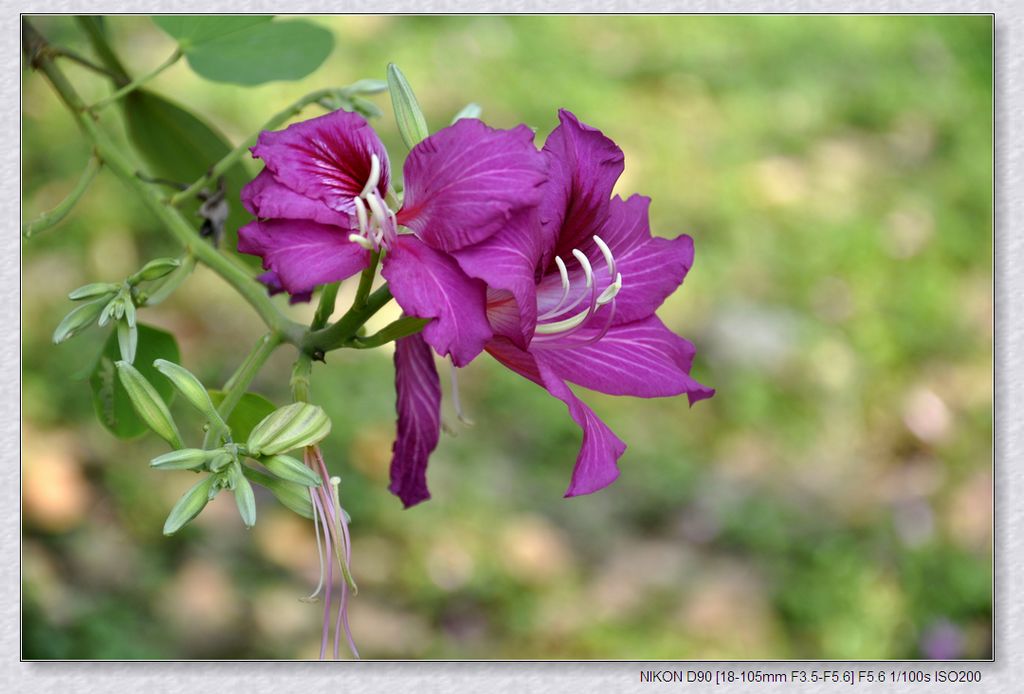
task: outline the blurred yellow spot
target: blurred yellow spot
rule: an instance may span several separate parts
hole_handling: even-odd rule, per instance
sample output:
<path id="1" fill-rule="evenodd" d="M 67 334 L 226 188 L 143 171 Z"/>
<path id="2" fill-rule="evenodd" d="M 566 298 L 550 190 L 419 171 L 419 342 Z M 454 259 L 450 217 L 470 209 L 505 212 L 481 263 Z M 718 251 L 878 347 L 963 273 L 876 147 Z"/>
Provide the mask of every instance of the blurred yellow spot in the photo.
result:
<path id="1" fill-rule="evenodd" d="M 26 429 L 23 489 L 24 511 L 28 521 L 50 532 L 64 532 L 78 525 L 86 514 L 92 498 L 92 492 L 82 472 L 80 461 L 76 459 L 66 436 L 52 432 L 42 433 Z"/>

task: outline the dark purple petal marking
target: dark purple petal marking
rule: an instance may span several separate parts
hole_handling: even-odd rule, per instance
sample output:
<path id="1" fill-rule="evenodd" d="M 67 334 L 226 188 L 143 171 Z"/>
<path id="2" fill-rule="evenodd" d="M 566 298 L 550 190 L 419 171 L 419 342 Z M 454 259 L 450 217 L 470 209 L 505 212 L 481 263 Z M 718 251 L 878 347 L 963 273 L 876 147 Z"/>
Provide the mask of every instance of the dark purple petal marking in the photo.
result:
<path id="1" fill-rule="evenodd" d="M 261 256 L 264 269 L 274 271 L 281 287 L 293 295 L 309 292 L 318 285 L 344 279 L 362 270 L 369 263 L 369 252 L 347 239 L 347 234 L 338 228 L 304 220 L 271 220 L 252 222 L 239 229 L 239 252 Z"/>
<path id="2" fill-rule="evenodd" d="M 390 491 L 398 496 L 407 508 L 430 498 L 426 477 L 428 458 L 439 442 L 441 389 L 431 349 L 420 334 L 396 340 L 394 357 L 396 390 L 397 430 L 390 470 Z"/>
<path id="3" fill-rule="evenodd" d="M 534 206 L 539 202 L 548 164 L 533 143 L 533 133 L 525 125 L 509 130 L 492 129 L 476 119 L 462 119 L 422 141 L 413 148 L 404 165 L 405 190 L 403 207 L 398 214 L 398 222 L 412 229 L 425 243 L 438 250 L 451 251 L 478 243 L 495 234 L 507 224 L 515 211 Z"/>
<path id="4" fill-rule="evenodd" d="M 482 351 L 485 343 L 494 335 L 486 317 L 486 285 L 480 280 L 468 277 L 450 256 L 434 250 L 412 235 L 401 235 L 394 240 L 384 260 L 382 275 L 388 281 L 391 292 L 406 314 L 422 318 L 434 318 L 425 327 L 422 333 L 424 339 L 442 356 L 450 356 L 456 366 L 464 366 Z"/>
<path id="5" fill-rule="evenodd" d="M 278 181 L 297 193 L 324 203 L 333 210 L 349 213 L 354 212 L 353 198 L 361 194 L 371 176 L 372 155 L 377 154 L 381 167 L 376 191 L 382 198 L 386 196 L 389 184 L 389 165 L 386 151 L 380 139 L 361 115 L 340 110 L 328 114 L 292 125 L 282 131 L 265 131 L 260 133 L 257 144 L 252 148 L 253 156 L 262 159 Z"/>

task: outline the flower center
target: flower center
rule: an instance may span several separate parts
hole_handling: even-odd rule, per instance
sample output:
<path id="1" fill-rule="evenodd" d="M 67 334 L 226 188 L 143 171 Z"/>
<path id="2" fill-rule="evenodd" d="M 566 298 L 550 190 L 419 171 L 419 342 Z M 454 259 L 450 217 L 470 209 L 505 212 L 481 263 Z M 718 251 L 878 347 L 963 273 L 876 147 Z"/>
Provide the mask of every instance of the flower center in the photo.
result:
<path id="1" fill-rule="evenodd" d="M 350 232 L 349 240 L 371 251 L 378 251 L 385 242 L 390 243 L 397 233 L 397 221 L 394 213 L 380 196 L 377 189 L 380 181 L 381 164 L 377 154 L 371 154 L 371 170 L 365 186 L 358 196 L 353 197 L 359 231 Z"/>
<path id="2" fill-rule="evenodd" d="M 560 298 L 554 307 L 539 314 L 536 333 L 541 341 L 555 337 L 564 337 L 584 327 L 602 306 L 612 304 L 604 327 L 592 341 L 598 340 L 607 332 L 614 314 L 614 300 L 622 286 L 622 276 L 617 271 L 614 257 L 608 245 L 595 234 L 592 239 L 603 257 L 607 269 L 609 284 L 600 292 L 590 259 L 580 249 L 573 249 L 572 253 L 582 270 L 584 287 L 573 286 L 567 266 L 560 256 L 555 256 L 554 260 L 559 272 L 562 290 Z M 583 309 L 577 309 L 583 302 L 587 302 Z M 571 295 L 575 295 L 572 301 L 567 304 Z"/>

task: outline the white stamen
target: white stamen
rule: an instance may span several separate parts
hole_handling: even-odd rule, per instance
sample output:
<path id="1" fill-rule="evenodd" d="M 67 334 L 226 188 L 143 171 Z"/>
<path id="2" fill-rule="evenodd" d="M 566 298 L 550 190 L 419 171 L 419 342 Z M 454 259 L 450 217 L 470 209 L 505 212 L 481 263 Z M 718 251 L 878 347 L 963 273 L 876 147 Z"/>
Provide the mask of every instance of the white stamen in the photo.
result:
<path id="1" fill-rule="evenodd" d="M 621 273 L 618 273 L 614 282 L 606 288 L 598 298 L 597 301 L 598 305 L 604 305 L 611 301 L 620 292 L 622 285 L 622 278 Z"/>
<path id="2" fill-rule="evenodd" d="M 582 252 L 577 249 L 573 249 L 572 253 L 576 258 L 578 260 L 584 271 L 586 279 L 586 287 L 589 288 L 593 286 L 593 271 L 589 259 Z"/>
<path id="3" fill-rule="evenodd" d="M 348 236 L 348 240 L 359 245 L 365 249 L 370 251 L 374 250 L 374 246 L 373 241 L 357 233 L 352 233 Z"/>
<path id="4" fill-rule="evenodd" d="M 593 239 L 603 254 L 609 273 L 609 277 L 612 277 L 616 275 L 616 269 L 614 257 L 610 249 L 604 241 L 598 236 L 594 234 Z"/>
<path id="5" fill-rule="evenodd" d="M 354 202 L 358 219 L 360 233 L 364 236 L 367 236 L 368 222 L 368 217 L 365 203 L 363 201 L 361 197 L 354 197 Z"/>
<path id="6" fill-rule="evenodd" d="M 319 525 L 319 513 L 314 511 L 313 517 L 314 523 L 314 529 L 317 545 L 320 573 L 319 581 L 313 592 L 309 596 L 299 599 L 303 602 L 318 602 L 318 597 L 324 587 L 325 573 L 325 569 L 322 540 Z M 315 493 L 311 487 L 309 491 L 311 502 L 315 508 L 315 500 L 314 495 Z"/>
<path id="7" fill-rule="evenodd" d="M 536 326 L 535 332 L 542 335 L 546 334 L 550 335 L 567 331 L 580 325 L 592 314 L 589 308 L 582 311 L 570 318 L 560 321 L 552 323 L 540 324 Z"/>
<path id="8" fill-rule="evenodd" d="M 557 304 L 551 309 L 538 316 L 538 320 L 542 320 L 557 315 L 568 297 L 570 290 L 570 283 L 567 270 L 565 264 L 558 255 L 554 259 L 559 271 L 563 290 L 562 295 Z"/>
<path id="9" fill-rule="evenodd" d="M 468 426 L 472 426 L 474 422 L 466 416 L 461 406 L 457 373 L 457 368 L 450 359 L 449 363 L 450 367 L 451 391 L 452 400 L 456 415 L 460 422 Z"/>
<path id="10" fill-rule="evenodd" d="M 374 191 L 379 185 L 381 170 L 380 160 L 376 154 L 371 154 L 371 170 L 366 184 L 359 195 L 362 197 L 368 197 L 371 191 Z"/>
<path id="11" fill-rule="evenodd" d="M 366 199 L 372 214 L 373 221 L 378 227 L 383 228 L 387 220 L 387 217 L 381 201 L 377 195 L 374 194 L 367 197 Z"/>

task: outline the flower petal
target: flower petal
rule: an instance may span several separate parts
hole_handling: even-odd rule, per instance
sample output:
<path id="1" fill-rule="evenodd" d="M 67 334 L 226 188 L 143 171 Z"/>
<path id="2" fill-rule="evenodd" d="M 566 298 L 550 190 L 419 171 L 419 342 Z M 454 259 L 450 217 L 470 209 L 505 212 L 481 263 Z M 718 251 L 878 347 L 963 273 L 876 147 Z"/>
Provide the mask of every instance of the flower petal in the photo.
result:
<path id="1" fill-rule="evenodd" d="M 275 179 L 270 170 L 265 168 L 250 182 L 244 186 L 241 192 L 241 200 L 246 209 L 255 216 L 262 219 L 275 218 L 309 220 L 325 224 L 334 225 L 348 229 L 352 226 L 349 214 L 334 211 L 322 201 L 301 195 Z"/>
<path id="2" fill-rule="evenodd" d="M 685 234 L 672 239 L 651 237 L 648 214 L 650 198 L 635 195 L 624 201 L 617 197 L 611 200 L 606 221 L 600 231 L 600 237 L 609 247 L 615 259 L 617 272 L 622 275 L 623 285 L 617 296 L 616 323 L 627 323 L 649 316 L 679 287 L 693 264 L 694 250 L 692 238 Z M 608 273 L 603 266 L 597 274 L 600 287 Z M 592 252 L 598 251 L 595 245 Z"/>
<path id="3" fill-rule="evenodd" d="M 386 151 L 380 139 L 362 116 L 341 109 L 323 116 L 296 123 L 281 131 L 265 131 L 260 133 L 257 144 L 252 149 L 253 156 L 262 159 L 278 181 L 297 193 L 321 201 L 333 210 L 349 212 L 354 209 L 353 198 L 363 190 L 371 174 L 371 155 L 376 154 L 380 161 L 381 170 L 377 190 L 382 198 L 386 196 L 389 183 L 389 165 Z"/>
<path id="4" fill-rule="evenodd" d="M 483 350 L 484 345 L 493 333 L 487 321 L 485 304 L 486 286 L 481 280 L 468 277 L 450 256 L 434 250 L 412 235 L 399 235 L 392 244 L 384 260 L 382 275 L 388 281 L 391 292 L 406 314 L 422 318 L 435 318 L 425 326 L 422 336 L 441 356 L 450 356 L 457 366 L 464 366 Z"/>
<path id="5" fill-rule="evenodd" d="M 546 176 L 546 158 L 534 147 L 532 130 L 523 125 L 511 130 L 492 129 L 476 119 L 463 119 L 428 137 L 413 148 L 404 165 L 405 190 L 403 207 L 398 214 L 398 222 L 414 230 L 419 237 L 433 248 L 450 251 L 477 243 L 498 232 L 508 222 L 515 211 L 537 205 Z"/>
<path id="6" fill-rule="evenodd" d="M 430 498 L 426 480 L 426 470 L 429 457 L 438 444 L 440 429 L 441 388 L 431 349 L 420 334 L 396 340 L 394 358 L 396 391 L 397 433 L 392 452 L 389 490 L 400 498 L 406 508 Z"/>
<path id="7" fill-rule="evenodd" d="M 304 220 L 271 220 L 252 222 L 239 229 L 239 252 L 261 256 L 264 269 L 274 271 L 281 286 L 293 296 L 311 291 L 316 285 L 342 280 L 363 269 L 369 262 L 369 252 L 349 241 L 345 232 L 338 228 Z"/>
<path id="8" fill-rule="evenodd" d="M 280 279 L 275 271 L 270 270 L 258 276 L 256 279 L 267 287 L 268 293 L 272 296 L 286 291 L 280 281 Z M 289 296 L 289 303 L 293 304 L 310 301 L 312 297 L 312 291 L 294 294 Z"/>
<path id="9" fill-rule="evenodd" d="M 612 483 L 619 475 L 617 461 L 625 451 L 626 445 L 596 415 L 592 410 L 577 397 L 563 380 L 548 366 L 529 353 L 519 349 L 506 339 L 500 338 L 488 343 L 487 351 L 509 368 L 540 385 L 566 404 L 571 416 L 583 431 L 583 440 L 565 497 L 569 497 L 596 492 Z"/>
<path id="10" fill-rule="evenodd" d="M 689 375 L 695 351 L 693 344 L 672 332 L 653 314 L 644 319 L 612 327 L 596 342 L 585 344 L 596 328 L 584 329 L 564 339 L 533 343 L 531 349 L 538 363 L 546 365 L 559 377 L 590 389 L 614 395 L 629 395 L 649 398 L 687 394 L 691 404 L 713 396 L 714 390 L 700 384 Z"/>
<path id="11" fill-rule="evenodd" d="M 569 111 L 562 109 L 559 113 L 560 123 L 547 138 L 542 151 L 548 156 L 550 182 L 545 188 L 545 195 L 540 207 L 541 218 L 547 236 L 545 264 L 550 264 L 554 255 L 571 258 L 571 251 L 589 241 L 604 219 L 615 183 L 624 169 L 624 157 L 618 146 L 600 131 L 582 123 Z"/>
<path id="12" fill-rule="evenodd" d="M 467 275 L 483 280 L 488 286 L 488 316 L 495 331 L 511 339 L 519 346 L 525 348 L 535 328 L 537 315 L 537 300 L 535 274 L 541 253 L 539 222 L 535 209 L 529 208 L 513 215 L 512 219 L 498 232 L 482 242 L 453 252 L 452 256 Z"/>

